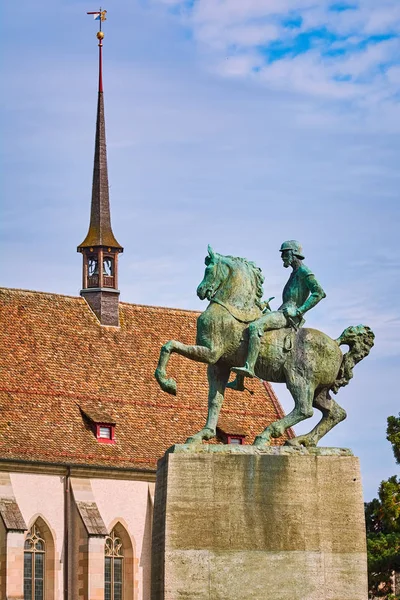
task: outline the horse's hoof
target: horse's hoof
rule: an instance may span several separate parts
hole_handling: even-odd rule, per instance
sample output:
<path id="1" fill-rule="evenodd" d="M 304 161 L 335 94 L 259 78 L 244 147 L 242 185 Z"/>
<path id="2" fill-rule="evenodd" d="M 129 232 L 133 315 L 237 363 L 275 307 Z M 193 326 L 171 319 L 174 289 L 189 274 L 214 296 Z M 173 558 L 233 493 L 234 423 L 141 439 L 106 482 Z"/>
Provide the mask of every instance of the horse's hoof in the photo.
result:
<path id="1" fill-rule="evenodd" d="M 185 442 L 185 444 L 189 444 L 202 443 L 202 440 L 198 438 L 194 437 L 196 436 L 192 436 L 188 438 L 187 438 Z"/>
<path id="2" fill-rule="evenodd" d="M 303 447 L 307 448 L 316 447 L 317 444 L 311 440 L 308 439 L 304 436 L 299 436 L 294 438 L 293 438 L 286 441 L 284 445 L 286 446 L 293 447 Z"/>
<path id="3" fill-rule="evenodd" d="M 165 376 L 165 371 L 160 370 L 157 368 L 154 374 L 156 379 L 160 386 L 163 391 L 168 393 L 172 395 L 177 395 L 177 385 L 175 380 L 171 378 L 167 380 Z"/>
<path id="4" fill-rule="evenodd" d="M 288 439 L 284 444 L 284 446 L 289 447 L 300 447 L 301 445 L 299 441 L 298 442 L 296 438 L 292 438 L 294 439 Z"/>
<path id="5" fill-rule="evenodd" d="M 253 444 L 253 446 L 261 448 L 263 448 L 267 446 L 269 446 L 269 438 L 266 438 L 261 436 L 257 436 L 254 441 Z"/>
<path id="6" fill-rule="evenodd" d="M 168 380 L 159 381 L 159 383 L 163 391 L 172 395 L 176 396 L 177 392 L 177 385 L 175 380 L 173 379 L 166 379 Z"/>
<path id="7" fill-rule="evenodd" d="M 203 439 L 207 440 L 211 439 L 215 437 L 216 433 L 215 431 L 209 428 L 205 428 L 196 434 L 187 438 L 186 442 L 184 443 L 189 444 L 193 444 L 197 443 L 201 444 Z"/>

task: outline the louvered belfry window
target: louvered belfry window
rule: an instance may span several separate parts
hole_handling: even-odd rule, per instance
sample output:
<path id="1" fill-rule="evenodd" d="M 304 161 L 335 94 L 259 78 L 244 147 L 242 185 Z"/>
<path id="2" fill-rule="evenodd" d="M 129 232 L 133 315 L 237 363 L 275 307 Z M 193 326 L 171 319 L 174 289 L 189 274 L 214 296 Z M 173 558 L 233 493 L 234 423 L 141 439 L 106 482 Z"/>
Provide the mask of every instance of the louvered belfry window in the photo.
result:
<path id="1" fill-rule="evenodd" d="M 99 277 L 98 264 L 98 260 L 97 256 L 89 256 L 88 261 L 87 268 L 88 282 L 87 284 L 89 288 L 95 288 L 99 286 Z"/>
<path id="2" fill-rule="evenodd" d="M 114 277 L 114 258 L 111 256 L 104 256 L 103 261 L 103 283 L 104 287 L 108 287 L 113 288 L 115 284 Z"/>
<path id="3" fill-rule="evenodd" d="M 41 536 L 40 532 L 37 526 L 33 525 L 26 538 L 24 548 L 24 600 L 44 600 L 45 559 L 45 543 Z"/>
<path id="4" fill-rule="evenodd" d="M 123 549 L 121 541 L 113 529 L 110 535 L 106 537 L 105 546 L 105 600 L 123 600 Z"/>

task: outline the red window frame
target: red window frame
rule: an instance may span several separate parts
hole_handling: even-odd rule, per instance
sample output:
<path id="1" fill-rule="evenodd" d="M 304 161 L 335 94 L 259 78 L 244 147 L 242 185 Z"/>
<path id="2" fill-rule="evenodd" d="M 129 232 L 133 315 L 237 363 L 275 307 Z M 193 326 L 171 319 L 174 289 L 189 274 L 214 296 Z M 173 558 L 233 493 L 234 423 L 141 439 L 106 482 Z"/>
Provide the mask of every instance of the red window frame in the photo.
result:
<path id="1" fill-rule="evenodd" d="M 114 444 L 115 444 L 115 425 L 108 423 L 95 423 L 96 430 L 95 431 L 96 438 L 99 443 Z M 108 428 L 110 431 L 110 438 L 106 438 L 100 437 L 100 428 Z"/>
<path id="2" fill-rule="evenodd" d="M 230 441 L 233 439 L 238 441 L 237 445 L 243 445 L 245 436 L 235 435 L 229 435 L 228 433 L 227 438 L 227 443 L 229 444 L 233 443 Z"/>

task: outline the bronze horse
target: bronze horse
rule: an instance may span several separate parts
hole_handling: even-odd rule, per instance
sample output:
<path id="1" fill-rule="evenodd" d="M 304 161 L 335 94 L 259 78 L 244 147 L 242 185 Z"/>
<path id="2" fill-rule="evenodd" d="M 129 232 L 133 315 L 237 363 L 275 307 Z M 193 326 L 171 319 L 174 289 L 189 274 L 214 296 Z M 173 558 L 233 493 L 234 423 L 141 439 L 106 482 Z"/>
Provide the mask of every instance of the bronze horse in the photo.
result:
<path id="1" fill-rule="evenodd" d="M 261 447 L 269 444 L 271 437 L 276 438 L 282 436 L 286 429 L 313 415 L 313 406 L 322 412 L 322 418 L 312 431 L 286 442 L 293 445 L 316 446 L 319 440 L 338 423 L 346 418 L 346 413 L 329 394 L 331 390 L 335 393 L 351 379 L 354 365 L 368 355 L 374 341 L 374 334 L 368 326 L 359 325 L 348 327 L 336 341 L 316 329 L 301 328 L 297 331 L 291 328 L 268 331 L 264 334 L 255 370 L 256 376 L 268 382 L 285 383 L 294 400 L 294 409 L 287 415 L 271 424 L 255 438 L 254 445 Z M 170 356 L 174 352 L 196 361 L 208 364 L 208 376 L 209 388 L 207 421 L 203 429 L 188 438 L 187 444 L 215 437 L 218 419 L 230 373 L 231 367 L 244 364 L 247 352 L 248 324 L 262 316 L 265 305 L 262 301 L 264 279 L 260 269 L 253 263 L 242 258 L 220 255 L 209 246 L 204 277 L 197 290 L 198 298 L 209 300 L 208 308 L 198 317 L 196 345 L 186 345 L 173 339 L 162 346 L 155 376 L 163 391 L 176 395 L 176 381 L 167 377 L 166 369 Z M 343 343 L 351 349 L 344 356 L 340 348 Z"/>

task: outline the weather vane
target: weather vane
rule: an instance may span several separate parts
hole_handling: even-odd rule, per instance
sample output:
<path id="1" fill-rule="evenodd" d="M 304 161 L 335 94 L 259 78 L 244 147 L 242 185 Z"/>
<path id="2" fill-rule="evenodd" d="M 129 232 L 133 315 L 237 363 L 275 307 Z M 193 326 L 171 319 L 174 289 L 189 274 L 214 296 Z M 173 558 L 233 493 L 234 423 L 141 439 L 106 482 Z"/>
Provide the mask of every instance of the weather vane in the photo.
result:
<path id="1" fill-rule="evenodd" d="M 106 10 L 102 10 L 100 6 L 99 11 L 91 12 L 87 12 L 87 14 L 95 16 L 94 17 L 94 19 L 99 21 L 99 33 L 98 31 L 97 37 L 99 38 L 97 39 L 102 39 L 104 37 L 104 33 L 103 35 L 98 35 L 100 33 L 102 33 L 102 22 L 106 20 L 106 16 L 107 12 Z"/>
<path id="2" fill-rule="evenodd" d="M 103 92 L 102 71 L 102 48 L 103 44 L 102 41 L 104 37 L 104 33 L 102 30 L 102 22 L 106 20 L 106 16 L 107 12 L 106 10 L 102 10 L 100 6 L 99 11 L 95 11 L 87 12 L 87 14 L 92 15 L 95 20 L 99 21 L 99 30 L 96 35 L 99 41 L 99 88 L 99 92 Z"/>

